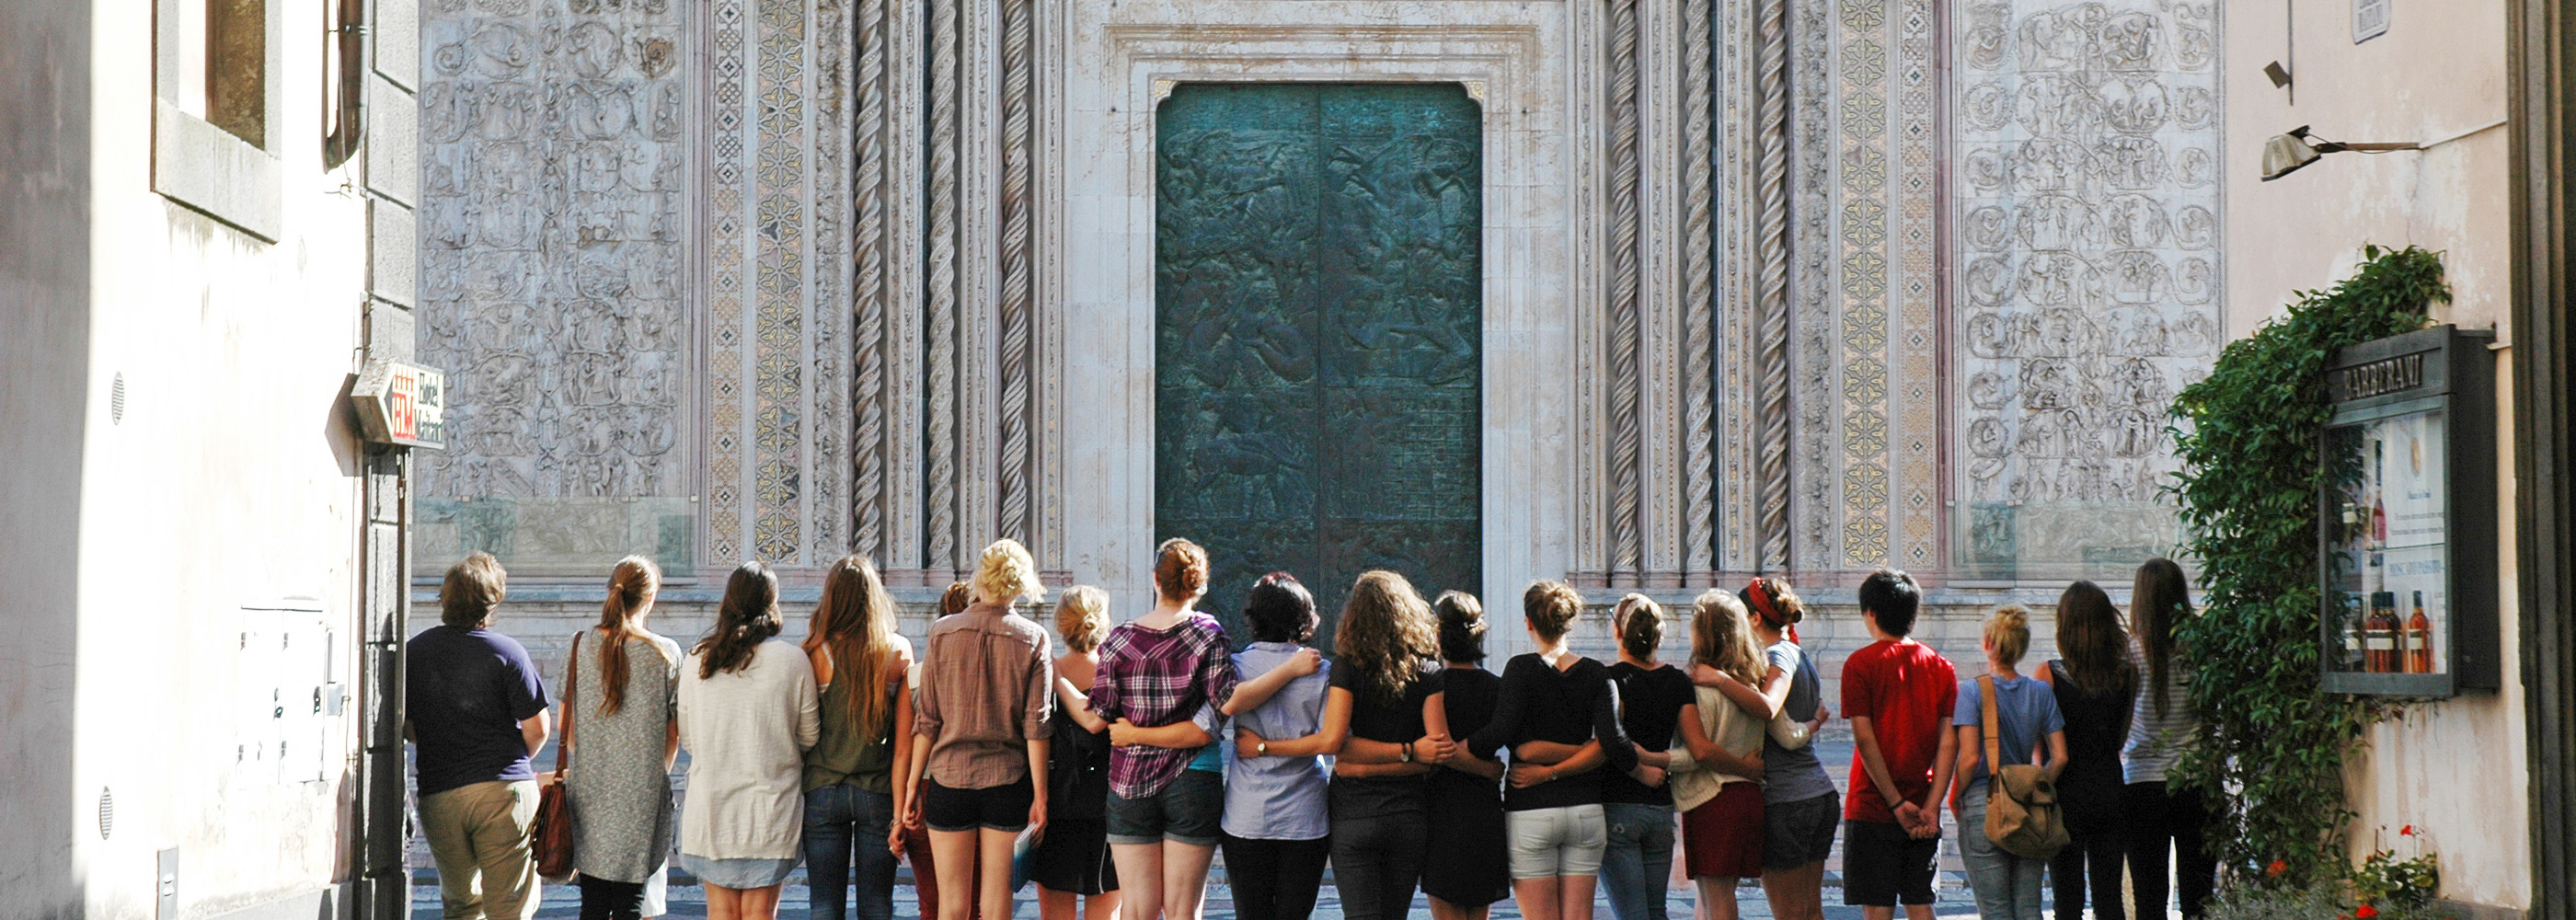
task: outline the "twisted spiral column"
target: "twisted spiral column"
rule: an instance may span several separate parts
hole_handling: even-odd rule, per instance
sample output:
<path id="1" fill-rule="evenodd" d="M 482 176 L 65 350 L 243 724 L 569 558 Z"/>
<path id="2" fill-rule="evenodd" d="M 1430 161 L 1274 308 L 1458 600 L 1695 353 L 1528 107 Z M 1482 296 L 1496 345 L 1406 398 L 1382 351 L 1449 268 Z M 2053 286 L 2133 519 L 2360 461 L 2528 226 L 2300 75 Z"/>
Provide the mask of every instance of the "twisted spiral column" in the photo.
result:
<path id="1" fill-rule="evenodd" d="M 856 30 L 857 66 L 854 78 L 857 100 L 855 119 L 857 142 L 853 180 L 857 198 L 857 218 L 853 246 L 855 258 L 853 333 L 854 374 L 851 406 L 854 412 L 852 507 L 852 552 L 875 558 L 881 547 L 884 452 L 884 371 L 885 283 L 884 230 L 887 183 L 885 174 L 887 5 L 896 0 L 859 0 Z"/>
<path id="2" fill-rule="evenodd" d="M 1030 531 L 1031 389 L 1033 354 L 1030 343 L 1034 312 L 1031 243 L 1032 106 L 1034 9 L 1032 0 L 1004 0 L 1002 44 L 1002 130 L 1000 356 L 1001 439 L 999 504 L 1001 534 L 1036 544 Z"/>
<path id="3" fill-rule="evenodd" d="M 958 304 L 957 273 L 959 78 L 961 59 L 959 8 L 957 0 L 933 0 L 931 5 L 930 72 L 930 167 L 927 299 L 928 303 L 927 516 L 927 567 L 957 569 L 957 440 L 956 436 Z"/>
<path id="4" fill-rule="evenodd" d="M 1608 29 L 1610 81 L 1608 107 L 1611 131 L 1608 156 L 1610 375 L 1610 409 L 1611 571 L 1634 576 L 1641 568 L 1642 552 L 1640 511 L 1642 376 L 1639 363 L 1642 333 L 1639 264 L 1639 98 L 1637 0 L 1610 0 Z"/>
<path id="5" fill-rule="evenodd" d="M 1757 54 L 1755 63 L 1757 156 L 1754 194 L 1760 208 L 1755 242 L 1759 263 L 1755 289 L 1757 378 L 1755 411 L 1758 433 L 1755 458 L 1759 485 L 1756 525 L 1760 543 L 1757 567 L 1772 573 L 1788 567 L 1790 543 L 1789 508 L 1791 489 L 1789 463 L 1790 391 L 1787 214 L 1787 49 L 1786 0 L 1759 0 L 1756 11 Z"/>
<path id="6" fill-rule="evenodd" d="M 1713 302 L 1714 275 L 1712 183 L 1714 178 L 1712 15 L 1713 0 L 1683 0 L 1684 155 L 1682 165 L 1684 216 L 1683 317 L 1685 457 L 1684 572 L 1704 572 L 1714 566 Z"/>

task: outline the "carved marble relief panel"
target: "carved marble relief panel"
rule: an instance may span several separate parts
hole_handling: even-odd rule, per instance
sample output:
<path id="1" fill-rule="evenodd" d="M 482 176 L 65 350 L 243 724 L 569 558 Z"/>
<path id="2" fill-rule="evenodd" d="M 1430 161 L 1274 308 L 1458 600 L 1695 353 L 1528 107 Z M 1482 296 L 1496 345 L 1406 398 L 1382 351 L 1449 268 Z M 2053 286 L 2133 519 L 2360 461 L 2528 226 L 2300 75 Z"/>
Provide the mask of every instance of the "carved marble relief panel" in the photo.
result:
<path id="1" fill-rule="evenodd" d="M 2219 287 L 2217 19 L 2212 3 L 2136 0 L 2077 3 L 2016 0 L 1968 4 L 1955 24 L 1958 78 L 1954 83 L 1953 259 L 1955 263 L 1957 467 L 1956 553 L 1961 571 L 1994 577 L 2054 577 L 2116 569 L 2171 547 L 2176 519 L 2158 491 L 2175 469 L 2164 411 L 2176 391 L 2202 376 L 2224 338 L 2215 301 Z"/>
<path id="2" fill-rule="evenodd" d="M 681 63 L 690 56 L 686 4 L 658 0 L 434 0 L 422 30 L 428 60 L 422 93 L 421 360 L 448 368 L 450 447 L 421 454 L 416 536 L 420 568 L 433 572 L 474 549 L 493 551 L 517 572 L 593 572 L 617 556 L 637 552 L 684 573 L 696 559 L 693 325 L 688 287 L 689 91 Z"/>

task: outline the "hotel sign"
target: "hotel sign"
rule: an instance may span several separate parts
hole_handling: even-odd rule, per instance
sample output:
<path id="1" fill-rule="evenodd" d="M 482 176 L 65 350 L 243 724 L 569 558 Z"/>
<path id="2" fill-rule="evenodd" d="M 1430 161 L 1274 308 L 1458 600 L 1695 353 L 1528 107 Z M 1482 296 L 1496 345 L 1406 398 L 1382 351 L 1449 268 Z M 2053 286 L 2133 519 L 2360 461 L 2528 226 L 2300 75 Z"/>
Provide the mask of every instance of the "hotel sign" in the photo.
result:
<path id="1" fill-rule="evenodd" d="M 401 361 L 382 360 L 370 362 L 353 387 L 351 395 L 369 442 L 436 449 L 444 448 L 444 374 L 438 369 Z"/>

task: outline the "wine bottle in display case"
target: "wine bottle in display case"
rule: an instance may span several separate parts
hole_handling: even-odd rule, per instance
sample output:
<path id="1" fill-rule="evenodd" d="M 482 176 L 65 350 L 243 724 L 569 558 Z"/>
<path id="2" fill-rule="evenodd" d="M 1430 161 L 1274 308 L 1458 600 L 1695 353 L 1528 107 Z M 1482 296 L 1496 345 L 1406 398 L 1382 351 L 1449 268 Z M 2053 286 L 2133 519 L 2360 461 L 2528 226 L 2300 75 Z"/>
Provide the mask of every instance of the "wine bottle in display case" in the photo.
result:
<path id="1" fill-rule="evenodd" d="M 2422 590 L 2413 591 L 2413 613 L 2404 628 L 2405 673 L 2429 674 L 2434 672 L 2431 634 L 2432 626 L 2425 612 Z"/>
<path id="2" fill-rule="evenodd" d="M 2393 591 L 2376 591 L 2371 594 L 2370 613 L 2365 625 L 2365 636 L 2367 652 L 2367 671 L 2374 673 L 2394 673 L 2400 671 L 2400 666 L 2397 644 L 2398 620 L 2395 614 L 2395 605 Z"/>
<path id="3" fill-rule="evenodd" d="M 2361 672 L 2367 669 L 2364 634 L 2367 617 L 2364 594 L 2357 592 L 2344 593 L 2338 630 L 2342 637 L 2341 655 L 2336 662 L 2336 671 Z"/>

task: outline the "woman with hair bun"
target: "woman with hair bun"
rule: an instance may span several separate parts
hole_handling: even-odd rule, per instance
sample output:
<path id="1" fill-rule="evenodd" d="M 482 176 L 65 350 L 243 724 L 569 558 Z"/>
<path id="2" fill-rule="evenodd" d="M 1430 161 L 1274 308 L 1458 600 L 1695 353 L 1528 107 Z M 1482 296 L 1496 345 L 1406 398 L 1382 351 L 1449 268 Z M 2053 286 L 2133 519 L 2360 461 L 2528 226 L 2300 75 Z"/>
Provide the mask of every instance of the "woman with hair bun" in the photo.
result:
<path id="1" fill-rule="evenodd" d="M 1473 750 L 1463 747 L 1431 773 L 1431 835 L 1442 842 L 1441 858 L 1424 863 L 1421 886 L 1435 920 L 1485 920 L 1493 904 L 1511 895 L 1500 786 L 1506 770 L 1496 750 Z M 1492 720 L 1500 691 L 1500 679 L 1482 667 L 1488 623 L 1479 599 L 1469 593 L 1445 590 L 1431 605 L 1438 628 L 1438 653 L 1444 664 L 1444 710 L 1451 736 L 1462 738 L 1481 730 Z"/>
<path id="2" fill-rule="evenodd" d="M 1538 651 L 1516 656 L 1507 665 L 1495 717 L 1467 741 L 1468 751 L 1510 746 L 1514 752 L 1504 804 L 1515 900 L 1527 920 L 1590 920 L 1607 837 L 1603 803 L 1603 764 L 1650 787 L 1662 784 L 1664 770 L 1641 762 L 1617 715 L 1617 692 L 1605 665 L 1571 651 L 1567 639 L 1584 603 L 1571 584 L 1552 580 L 1533 583 L 1523 596 L 1526 625 Z"/>
<path id="3" fill-rule="evenodd" d="M 767 920 L 775 916 L 780 886 L 797 864 L 801 844 L 803 751 L 815 745 L 819 732 L 815 671 L 796 647 L 776 638 L 781 630 L 777 577 L 759 562 L 746 562 L 731 574 L 713 629 L 689 654 L 677 692 L 680 742 L 693 753 L 679 839 L 680 865 L 704 882 L 711 920 Z"/>
<path id="4" fill-rule="evenodd" d="M 1822 871 L 1841 817 L 1840 798 L 1829 775 L 1808 743 L 1830 714 L 1822 704 L 1820 670 L 1797 640 L 1796 626 L 1803 618 L 1803 603 L 1787 581 L 1774 577 L 1755 577 L 1735 597 L 1747 613 L 1765 665 L 1758 684 L 1745 682 L 1721 669 L 1694 663 L 1691 678 L 1701 687 L 1717 690 L 1746 712 L 1768 723 L 1761 752 L 1763 813 L 1762 889 L 1776 919 L 1783 920 L 1823 920 Z"/>
<path id="5" fill-rule="evenodd" d="M 967 920 L 979 908 L 985 917 L 1011 917 L 1013 898 L 1008 871 L 1016 841 L 1024 830 L 1043 835 L 1047 817 L 1053 673 L 1051 641 L 1045 630 L 1013 610 L 1017 603 L 1044 599 L 1033 557 L 1018 541 L 1004 538 L 983 549 L 970 585 L 974 602 L 963 611 L 934 622 L 927 637 L 921 680 L 915 692 L 914 744 L 907 776 L 929 780 L 903 807 L 907 816 L 918 813 L 930 830 L 941 920 Z M 978 876 L 974 867 L 979 859 L 996 870 Z"/>
<path id="6" fill-rule="evenodd" d="M 1039 886 L 1040 920 L 1110 920 L 1118 913 L 1121 896 L 1106 837 L 1105 806 L 1111 745 L 1105 729 L 1088 728 L 1077 719 L 1080 702 L 1060 696 L 1072 684 L 1087 686 L 1098 668 L 1098 648 L 1111 627 L 1106 591 L 1091 585 L 1077 585 L 1061 593 L 1053 625 L 1066 650 L 1054 660 L 1059 703 L 1051 718 L 1048 831 L 1034 852 L 1028 877 Z"/>
<path id="7" fill-rule="evenodd" d="M 575 637 L 569 669 L 576 672 L 563 706 L 561 749 L 571 763 L 562 779 L 573 819 L 575 868 L 578 873 L 584 919 L 623 920 L 660 915 L 675 821 L 669 775 L 678 742 L 674 697 L 680 673 L 681 651 L 675 642 L 646 630 L 644 624 L 657 595 L 660 573 L 651 560 L 631 555 L 614 566 L 598 627 Z"/>

